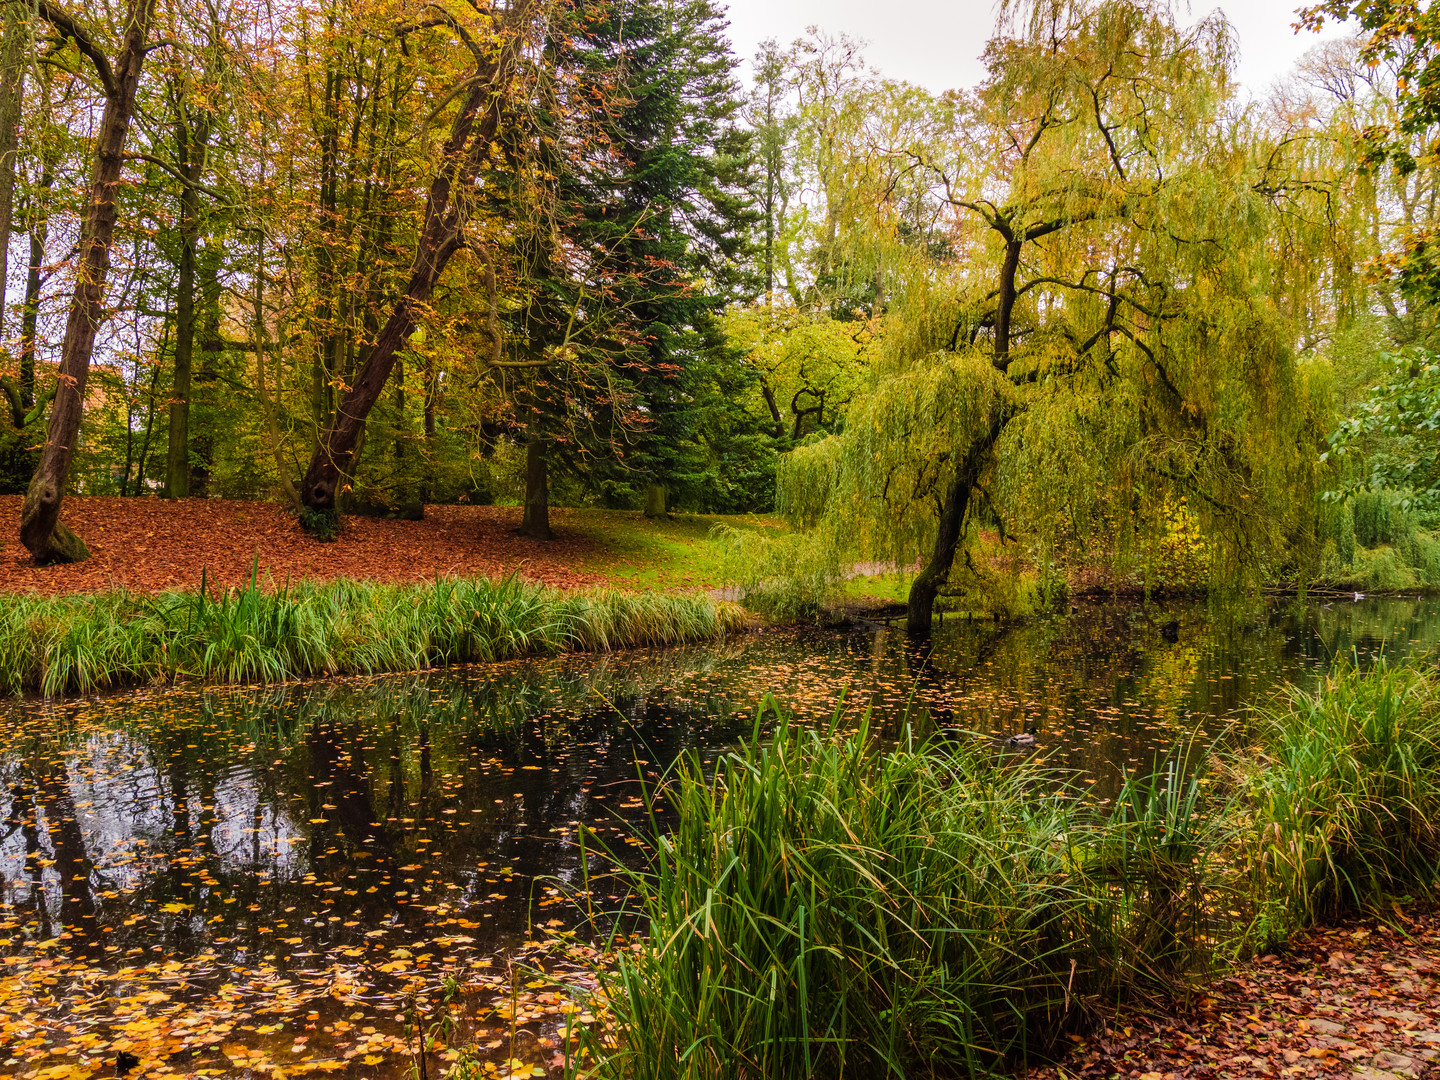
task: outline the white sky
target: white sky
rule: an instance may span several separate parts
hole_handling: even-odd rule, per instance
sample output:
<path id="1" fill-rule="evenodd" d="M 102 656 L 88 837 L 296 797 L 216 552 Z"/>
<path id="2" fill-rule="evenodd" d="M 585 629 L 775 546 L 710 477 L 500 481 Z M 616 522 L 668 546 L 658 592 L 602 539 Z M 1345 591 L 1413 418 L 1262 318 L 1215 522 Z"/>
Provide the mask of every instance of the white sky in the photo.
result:
<path id="1" fill-rule="evenodd" d="M 782 46 L 800 36 L 810 24 L 830 32 L 843 32 L 868 42 L 866 56 L 870 64 L 887 77 L 904 79 L 935 91 L 976 85 L 984 74 L 978 58 L 993 28 L 995 10 L 993 0 L 729 0 L 730 34 L 737 56 L 748 61 L 760 41 L 773 36 Z M 1238 34 L 1240 54 L 1238 76 L 1244 88 L 1257 97 L 1288 71 L 1299 56 L 1323 39 L 1321 35 L 1294 32 L 1295 12 L 1303 0 L 1218 0 L 1179 0 L 1180 17 L 1193 21 L 1217 7 L 1225 12 Z M 742 65 L 741 76 L 749 82 L 749 63 Z M 1327 27 L 1326 38 L 1336 33 L 1333 27 Z"/>

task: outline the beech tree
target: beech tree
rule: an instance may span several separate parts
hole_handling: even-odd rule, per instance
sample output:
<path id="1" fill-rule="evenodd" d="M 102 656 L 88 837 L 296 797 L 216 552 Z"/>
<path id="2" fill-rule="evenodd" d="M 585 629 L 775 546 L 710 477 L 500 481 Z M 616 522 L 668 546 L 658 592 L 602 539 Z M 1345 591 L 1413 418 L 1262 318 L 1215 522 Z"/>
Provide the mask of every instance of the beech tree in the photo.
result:
<path id="1" fill-rule="evenodd" d="M 524 48 L 531 43 L 542 6 L 539 0 L 515 0 L 510 6 L 486 11 L 490 40 L 479 40 L 457 20 L 443 13 L 404 30 L 443 26 L 453 31 L 473 57 L 474 69 L 453 93 L 461 99 L 429 188 L 422 227 L 408 281 L 320 439 L 300 487 L 301 500 L 312 521 L 334 519 L 342 478 L 348 474 L 367 418 L 386 385 L 400 349 L 418 325 L 438 281 L 455 253 L 467 245 L 466 229 L 476 196 L 476 183 L 491 154 Z"/>
<path id="2" fill-rule="evenodd" d="M 58 5 L 45 0 L 38 0 L 35 10 L 58 38 L 72 42 L 94 71 L 104 98 L 76 262 L 76 280 L 67 322 L 46 440 L 21 509 L 20 540 L 39 562 L 73 562 L 89 557 L 85 543 L 58 519 L 79 437 L 89 368 L 98 329 L 105 320 L 104 287 L 110 267 L 111 247 L 116 223 L 117 191 L 124 162 L 124 149 L 134 111 L 138 85 L 147 52 L 152 48 L 147 39 L 156 0 L 131 0 L 120 28 L 120 44 L 112 62 L 91 30 Z"/>

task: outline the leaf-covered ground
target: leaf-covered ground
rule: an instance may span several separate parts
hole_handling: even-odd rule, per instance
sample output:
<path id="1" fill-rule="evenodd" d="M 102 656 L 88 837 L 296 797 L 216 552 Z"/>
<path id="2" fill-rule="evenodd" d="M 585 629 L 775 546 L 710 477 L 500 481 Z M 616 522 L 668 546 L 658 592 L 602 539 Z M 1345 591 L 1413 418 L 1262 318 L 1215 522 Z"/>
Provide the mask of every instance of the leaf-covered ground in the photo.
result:
<path id="1" fill-rule="evenodd" d="M 1426 905 L 1396 910 L 1387 920 L 1355 919 L 1301 936 L 1283 955 L 1257 958 L 1214 984 L 1191 1007 L 1170 1015 L 1123 1015 L 1089 1040 L 1080 1040 L 1066 1062 L 1030 1072 L 1027 1080 L 1182 1080 L 1222 1080 L 1253 1077 L 1344 1077 L 1356 1080 L 1386 1080 L 1440 1076 L 1440 911 Z"/>
<path id="2" fill-rule="evenodd" d="M 93 557 L 72 566 L 36 567 L 18 540 L 19 495 L 0 497 L 0 549 L 0 592 L 77 593 L 121 587 L 138 593 L 197 586 L 204 566 L 209 581 L 225 587 L 245 584 L 258 553 L 262 580 L 348 577 L 382 581 L 429 581 L 437 575 L 494 576 L 517 572 L 529 579 L 566 589 L 607 584 L 633 588 L 708 588 L 720 584 L 720 562 L 708 532 L 719 518 L 684 515 L 653 523 L 636 512 L 552 509 L 556 539 L 544 543 L 515 535 L 522 513 L 518 507 L 430 506 L 422 522 L 350 517 L 338 541 L 324 544 L 307 536 L 281 504 L 217 499 L 164 500 L 155 498 L 73 497 L 66 501 L 63 519 L 87 541 Z"/>

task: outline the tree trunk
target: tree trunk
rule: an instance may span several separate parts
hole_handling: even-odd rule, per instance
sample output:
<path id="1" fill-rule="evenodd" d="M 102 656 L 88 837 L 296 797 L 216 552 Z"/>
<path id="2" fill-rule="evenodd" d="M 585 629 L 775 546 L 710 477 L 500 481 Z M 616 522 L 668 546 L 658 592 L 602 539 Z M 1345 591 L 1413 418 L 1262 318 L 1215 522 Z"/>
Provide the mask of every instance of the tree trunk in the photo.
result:
<path id="1" fill-rule="evenodd" d="M 199 368 L 195 371 L 191 399 L 192 419 L 197 404 L 201 409 L 202 420 L 213 406 L 214 386 L 217 377 L 216 359 L 223 348 L 220 331 L 220 290 L 218 277 L 222 255 L 218 241 L 212 236 L 207 241 L 203 254 L 197 257 L 197 269 L 202 316 L 201 357 Z M 203 422 L 190 426 L 190 473 L 188 491 L 192 497 L 208 497 L 214 458 L 214 436 L 210 426 Z"/>
<path id="2" fill-rule="evenodd" d="M 533 435 L 526 443 L 526 489 L 524 514 L 519 531 L 520 535 L 542 540 L 552 539 L 554 535 L 550 527 L 549 514 L 547 466 L 544 441 Z"/>
<path id="3" fill-rule="evenodd" d="M 654 519 L 665 516 L 667 512 L 666 505 L 667 492 L 665 486 L 657 482 L 651 482 L 646 484 L 643 513 L 646 518 Z"/>
<path id="4" fill-rule="evenodd" d="M 40 295 L 42 284 L 41 271 L 44 264 L 45 246 L 48 236 L 48 210 L 46 205 L 54 180 L 54 171 L 51 163 L 46 160 L 39 183 L 39 193 L 32 204 L 29 226 L 29 240 L 30 250 L 21 320 L 20 388 L 25 409 L 33 407 L 36 396 L 36 380 L 35 351 Z"/>
<path id="5" fill-rule="evenodd" d="M 974 490 L 986 463 L 990 450 L 999 436 L 1004 420 L 1000 413 L 992 410 L 988 430 L 970 446 L 963 461 L 958 464 L 954 478 L 944 497 L 934 548 L 930 560 L 913 582 L 907 598 L 907 633 L 921 636 L 930 634 L 934 602 L 952 567 L 963 533 Z"/>
<path id="6" fill-rule="evenodd" d="M 167 498 L 178 499 L 188 497 L 190 476 L 189 449 L 189 417 L 192 388 L 192 365 L 195 330 L 195 272 L 197 232 L 198 194 L 187 184 L 181 188 L 180 245 L 176 302 L 176 335 L 172 392 L 169 404 L 169 432 L 165 492 Z M 186 166 L 182 150 L 182 169 Z"/>
<path id="7" fill-rule="evenodd" d="M 501 31 L 505 40 L 496 54 L 478 62 L 475 80 L 455 118 L 428 195 L 424 223 L 409 281 L 321 438 L 302 482 L 301 495 L 305 508 L 315 514 L 334 516 L 342 480 L 351 473 L 357 442 L 370 411 L 384 390 L 397 354 L 417 325 L 418 318 L 452 255 L 463 246 L 467 198 L 464 189 L 472 187 L 490 153 L 499 125 L 505 92 L 512 77 L 517 57 L 527 37 L 525 30 L 538 0 L 516 0 Z"/>
<path id="8" fill-rule="evenodd" d="M 180 244 L 176 301 L 176 339 L 173 386 L 169 408 L 169 437 L 165 491 L 169 499 L 185 498 L 190 494 L 190 419 L 195 331 L 196 264 L 199 233 L 199 181 L 204 162 L 204 153 L 208 137 L 208 120 L 202 117 L 193 129 L 177 115 L 184 110 L 177 95 L 176 145 L 178 170 L 184 178 L 180 184 L 178 229 Z"/>
<path id="9" fill-rule="evenodd" d="M 934 601 L 953 564 L 973 492 L 990 450 L 996 442 L 1009 414 L 992 409 L 988 431 L 972 444 L 960 464 L 942 505 L 935 546 L 930 560 L 912 584 L 907 600 L 907 632 L 913 635 L 930 634 Z M 1017 293 L 1015 284 L 1023 246 L 1023 237 L 1017 238 L 1007 223 L 1001 232 L 1007 243 L 998 285 L 993 364 L 1003 374 L 1010 363 L 1011 321 Z"/>
<path id="10" fill-rule="evenodd" d="M 99 67 L 103 58 L 96 49 L 91 56 L 107 89 L 88 198 L 78 246 L 78 271 L 64 338 L 46 442 L 22 506 L 20 530 L 21 541 L 39 563 L 81 561 L 90 554 L 84 542 L 58 520 L 83 417 L 85 388 L 96 334 L 105 317 L 103 290 L 108 271 L 117 210 L 116 195 L 123 164 L 123 151 L 134 109 L 136 92 L 145 56 L 145 45 L 154 0 L 131 0 L 121 50 L 113 66 Z M 39 3 L 40 14 L 68 35 L 83 34 L 69 18 L 46 2 Z"/>
<path id="11" fill-rule="evenodd" d="M 5 284 L 8 280 L 8 253 L 13 221 L 13 197 L 15 182 L 19 122 L 23 97 L 25 35 L 22 31 L 22 9 L 19 3 L 4 4 L 4 40 L 0 47 L 0 340 L 4 340 L 6 310 L 4 302 Z"/>
<path id="12" fill-rule="evenodd" d="M 43 218 L 29 233 L 30 254 L 21 319 L 20 385 L 23 404 L 27 409 L 34 405 L 36 389 L 36 372 L 35 349 L 41 285 L 41 268 L 43 264 L 46 223 Z"/>
<path id="13" fill-rule="evenodd" d="M 147 460 L 149 456 L 155 421 L 157 394 L 161 369 L 158 358 L 152 374 L 144 433 L 137 468 L 134 496 L 138 497 L 143 494 L 146 477 Z"/>
<path id="14" fill-rule="evenodd" d="M 433 496 L 433 479 L 435 467 L 436 405 L 436 392 L 435 377 L 431 361 L 426 357 L 423 406 L 424 457 L 422 486 L 420 493 L 420 501 L 422 505 L 429 505 Z"/>
<path id="15" fill-rule="evenodd" d="M 266 438 L 277 472 L 277 479 L 288 501 L 295 506 L 300 506 L 299 494 L 295 490 L 283 452 L 276 413 L 270 399 L 266 381 L 266 355 L 269 344 L 269 334 L 265 318 L 264 287 L 266 280 L 263 235 L 257 232 L 255 266 L 252 295 L 253 315 L 252 337 L 255 345 L 256 367 L 256 386 L 264 417 Z"/>
<path id="16" fill-rule="evenodd" d="M 1011 319 L 1016 296 L 1015 278 L 1019 267 L 1022 244 L 1021 239 L 1007 239 L 1006 253 L 1002 263 L 999 286 L 995 327 L 995 365 L 1003 372 L 1008 368 L 1011 339 Z"/>
<path id="17" fill-rule="evenodd" d="M 913 582 L 907 597 L 907 633 L 918 636 L 928 635 L 931 630 L 934 602 L 952 567 L 971 495 L 971 479 L 958 473 L 944 499 L 933 552 L 930 560 Z"/>

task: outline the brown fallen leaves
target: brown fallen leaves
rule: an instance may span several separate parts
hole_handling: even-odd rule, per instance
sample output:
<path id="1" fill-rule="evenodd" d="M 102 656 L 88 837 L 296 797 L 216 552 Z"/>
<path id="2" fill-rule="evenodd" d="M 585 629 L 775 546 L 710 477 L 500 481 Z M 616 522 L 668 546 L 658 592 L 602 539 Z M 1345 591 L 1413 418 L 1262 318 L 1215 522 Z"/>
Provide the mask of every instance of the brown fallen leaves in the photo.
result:
<path id="1" fill-rule="evenodd" d="M 1027 1073 L 1029 1080 L 1108 1080 L 1118 1077 L 1159 1080 L 1259 1077 L 1341 1077 L 1370 1080 L 1440 1075 L 1440 909 L 1414 907 L 1397 913 L 1386 923 L 1373 918 L 1353 920 L 1299 937 L 1284 956 L 1266 956 L 1250 962 L 1216 984 L 1194 1006 L 1169 1016 L 1120 1015 L 1093 1037 L 1079 1041 L 1065 1062 Z"/>
<path id="2" fill-rule="evenodd" d="M 541 543 L 514 535 L 522 514 L 519 508 L 470 506 L 429 507 L 422 522 L 347 517 L 343 534 L 332 544 L 308 538 L 281 504 L 214 499 L 163 500 L 156 498 L 74 497 L 66 500 L 63 518 L 90 545 L 91 559 L 72 566 L 36 567 L 17 538 L 21 496 L 0 496 L 0 592 L 77 593 L 122 587 L 135 593 L 198 587 L 203 565 L 209 582 L 221 587 L 245 585 L 258 551 L 262 582 L 347 577 L 389 582 L 432 581 L 436 575 L 499 576 L 514 572 L 547 585 L 568 588 L 602 584 L 600 575 L 575 570 L 595 544 L 566 530 L 567 510 L 551 511 L 557 539 Z"/>

